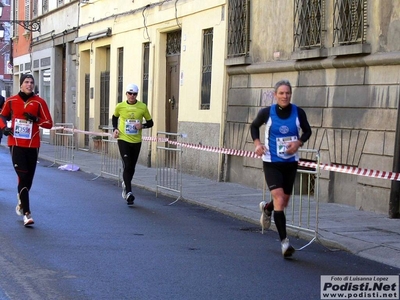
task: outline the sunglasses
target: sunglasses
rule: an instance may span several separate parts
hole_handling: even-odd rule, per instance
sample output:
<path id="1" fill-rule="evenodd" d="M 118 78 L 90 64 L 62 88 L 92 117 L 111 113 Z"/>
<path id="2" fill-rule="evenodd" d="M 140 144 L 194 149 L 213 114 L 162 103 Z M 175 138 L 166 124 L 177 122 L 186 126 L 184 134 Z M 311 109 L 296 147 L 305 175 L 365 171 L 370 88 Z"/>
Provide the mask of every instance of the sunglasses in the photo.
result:
<path id="1" fill-rule="evenodd" d="M 132 95 L 137 95 L 138 93 L 127 92 L 127 94 Z"/>

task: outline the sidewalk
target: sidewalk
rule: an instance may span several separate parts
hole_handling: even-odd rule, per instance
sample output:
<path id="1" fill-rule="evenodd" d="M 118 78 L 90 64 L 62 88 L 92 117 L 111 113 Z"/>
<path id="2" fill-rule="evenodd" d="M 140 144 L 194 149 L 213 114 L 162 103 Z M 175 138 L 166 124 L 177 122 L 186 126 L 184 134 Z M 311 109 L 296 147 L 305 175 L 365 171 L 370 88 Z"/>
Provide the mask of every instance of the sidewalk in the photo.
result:
<path id="1" fill-rule="evenodd" d="M 385 215 L 361 211 L 349 206 L 329 203 L 319 203 L 319 221 L 317 241 L 329 248 L 337 248 L 348 251 L 359 256 L 395 267 L 400 268 L 400 219 L 390 219 Z M 209 208 L 234 217 L 253 223 L 255 227 L 259 226 L 260 211 L 258 205 L 262 198 L 262 190 L 255 189 L 233 183 L 219 182 L 203 178 L 182 174 L 183 189 L 182 194 L 185 201 Z M 101 158 L 100 154 L 81 151 L 74 151 L 74 163 L 84 172 L 93 173 L 94 178 L 100 174 L 101 166 Z M 137 164 L 136 171 L 132 184 L 138 187 L 156 192 L 156 169 Z M 54 161 L 54 151 L 52 145 L 42 143 L 39 155 L 40 159 Z M 173 197 L 171 202 L 178 198 L 175 193 L 164 190 L 159 190 L 160 193 Z M 297 231 L 298 236 L 309 241 L 313 237 L 308 234 Z"/>

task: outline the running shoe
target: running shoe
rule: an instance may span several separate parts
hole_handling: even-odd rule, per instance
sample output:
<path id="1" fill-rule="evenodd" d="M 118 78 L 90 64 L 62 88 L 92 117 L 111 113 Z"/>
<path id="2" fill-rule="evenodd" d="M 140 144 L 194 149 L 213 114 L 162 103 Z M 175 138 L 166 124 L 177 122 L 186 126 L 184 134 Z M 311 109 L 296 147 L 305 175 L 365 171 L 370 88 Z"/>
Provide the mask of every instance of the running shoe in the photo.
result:
<path id="1" fill-rule="evenodd" d="M 266 208 L 267 204 L 269 204 L 265 201 L 261 201 L 263 202 L 260 202 L 259 206 L 261 213 L 260 222 L 262 229 L 262 234 L 263 234 L 265 229 L 269 229 L 269 228 L 271 224 L 271 212 L 267 211 Z"/>
<path id="2" fill-rule="evenodd" d="M 20 198 L 19 195 L 19 193 L 17 193 L 17 200 L 18 200 L 16 208 L 16 213 L 18 216 L 22 216 L 23 215 L 23 211 Z"/>
<path id="3" fill-rule="evenodd" d="M 24 226 L 29 226 L 33 224 L 34 224 L 34 220 L 32 218 L 30 214 L 26 214 L 26 216 L 25 214 L 23 219 L 24 223 Z"/>
<path id="4" fill-rule="evenodd" d="M 124 181 L 122 181 L 122 198 L 125 199 L 126 199 L 126 187 Z"/>
<path id="5" fill-rule="evenodd" d="M 134 202 L 135 198 L 131 192 L 128 192 L 126 195 L 126 199 L 128 207 L 129 206 L 133 206 L 134 204 Z"/>
<path id="6" fill-rule="evenodd" d="M 295 249 L 290 245 L 289 240 L 290 239 L 286 238 L 281 242 L 282 252 L 282 254 L 284 258 L 291 257 L 292 255 L 295 251 Z"/>

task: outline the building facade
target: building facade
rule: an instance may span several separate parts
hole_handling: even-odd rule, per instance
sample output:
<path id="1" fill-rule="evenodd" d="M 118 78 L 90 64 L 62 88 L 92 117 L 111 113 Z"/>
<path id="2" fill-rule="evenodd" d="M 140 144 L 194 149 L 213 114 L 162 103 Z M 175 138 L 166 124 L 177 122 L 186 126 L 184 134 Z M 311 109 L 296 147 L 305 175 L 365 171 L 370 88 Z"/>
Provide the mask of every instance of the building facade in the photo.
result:
<path id="1" fill-rule="evenodd" d="M 115 104 L 125 100 L 125 86 L 132 82 L 139 86 L 139 99 L 148 105 L 156 125 L 145 133 L 154 137 L 159 130 L 184 134 L 183 142 L 228 149 L 254 151 L 248 127 L 260 108 L 273 103 L 273 85 L 280 79 L 289 79 L 293 86 L 293 102 L 305 109 L 314 133 L 304 147 L 320 150 L 321 163 L 375 170 L 400 172 L 399 84 L 400 80 L 400 1 L 396 0 L 210 0 L 118 1 L 102 0 L 58 1 L 36 0 L 31 2 L 33 17 L 41 20 L 42 32 L 32 34 L 31 42 L 23 32 L 14 38 L 14 83 L 20 74 L 29 70 L 39 79 L 39 93 L 49 101 L 56 122 L 67 122 L 86 132 L 108 131 Z M 364 210 L 388 213 L 392 217 L 399 217 L 399 182 L 338 172 L 321 171 L 320 201 L 350 205 Z M 264 184 L 261 160 L 185 148 L 182 167 L 185 173 L 262 188 Z M 155 160 L 155 143 L 144 142 L 139 163 L 153 165 Z M 80 148 L 91 148 L 91 141 L 87 135 L 80 135 L 78 142 Z"/>
<path id="2" fill-rule="evenodd" d="M 79 0 L 48 1 L 44 0 L 22 1 L 13 0 L 18 7 L 13 12 L 21 20 L 29 20 L 39 25 L 30 29 L 23 28 L 15 23 L 15 33 L 13 39 L 14 50 L 13 55 L 14 93 L 19 92 L 19 76 L 24 73 L 31 73 L 35 76 L 36 93 L 46 100 L 55 123 L 68 123 L 75 124 L 76 116 L 76 47 L 73 42 L 76 37 L 78 29 Z M 42 130 L 42 140 L 50 142 L 50 130 Z"/>
<path id="3" fill-rule="evenodd" d="M 11 27 L 9 22 L 2 22 L 1 20 L 10 20 L 11 12 L 10 0 L 3 0 L 2 5 L 2 14 L 0 19 L 1 24 L 1 28 L 0 28 L 3 32 L 3 36 L 0 40 L 0 92 L 3 97 L 7 97 L 11 95 L 12 91 L 12 55 L 11 51 L 12 47 L 12 34 Z"/>
<path id="4" fill-rule="evenodd" d="M 155 136 L 157 131 L 177 132 L 186 134 L 184 142 L 218 146 L 222 146 L 222 118 L 224 113 L 225 85 L 226 72 L 224 63 L 225 53 L 224 47 L 226 38 L 226 4 L 224 0 L 188 1 L 166 1 L 152 2 L 145 0 L 133 1 L 103 1 L 81 2 L 80 11 L 79 35 L 74 42 L 80 47 L 77 54 L 79 59 L 78 90 L 79 105 L 78 110 L 78 126 L 86 131 L 94 131 L 109 128 L 114 108 L 117 103 L 125 100 L 125 88 L 130 82 L 139 85 L 139 99 L 148 105 L 155 124 L 153 128 L 145 133 Z M 185 172 L 205 175 L 211 178 L 218 178 L 219 155 L 198 152 L 187 150 L 183 164 Z M 140 161 L 154 165 L 155 144 L 143 143 Z M 80 148 L 90 147 L 91 140 L 80 139 Z"/>
<path id="5" fill-rule="evenodd" d="M 350 0 L 327 0 L 249 1 L 231 0 L 229 3 L 241 8 L 249 19 L 242 24 L 250 24 L 235 40 L 246 41 L 243 53 L 229 54 L 226 61 L 229 80 L 227 99 L 227 114 L 225 138 L 227 148 L 254 150 L 249 133 L 249 125 L 260 108 L 273 102 L 273 86 L 279 79 L 288 78 L 293 85 L 292 101 L 305 109 L 314 133 L 305 148 L 320 149 L 321 163 L 384 171 L 398 171 L 399 143 L 399 105 L 400 59 L 399 25 L 400 1 Z M 348 204 L 359 209 L 387 213 L 394 217 L 398 216 L 398 184 L 389 180 L 333 172 L 323 171 L 320 192 L 320 201 Z M 250 158 L 230 157 L 227 164 L 227 180 L 262 188 L 263 184 L 259 161 Z"/>

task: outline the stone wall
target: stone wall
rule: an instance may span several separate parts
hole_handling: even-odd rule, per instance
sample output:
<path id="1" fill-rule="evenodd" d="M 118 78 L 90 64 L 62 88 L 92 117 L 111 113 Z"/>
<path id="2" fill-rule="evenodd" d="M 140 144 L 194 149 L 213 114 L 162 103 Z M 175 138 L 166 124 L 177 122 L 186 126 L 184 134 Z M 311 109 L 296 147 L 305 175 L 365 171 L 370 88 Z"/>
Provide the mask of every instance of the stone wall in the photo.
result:
<path id="1" fill-rule="evenodd" d="M 249 125 L 260 109 L 273 103 L 273 86 L 276 81 L 284 78 L 291 81 L 293 88 L 292 102 L 302 107 L 306 112 L 314 133 L 303 148 L 319 149 L 321 154 L 321 162 L 385 171 L 392 171 L 393 161 L 397 112 L 400 91 L 399 86 L 400 72 L 398 66 L 373 63 L 361 65 L 352 58 L 343 59 L 349 67 L 337 68 L 317 67 L 313 64 L 303 61 L 302 69 L 314 68 L 314 70 L 297 71 L 294 63 L 291 71 L 286 61 L 286 72 L 278 72 L 267 63 L 262 66 L 242 69 L 242 72 L 235 70 L 231 73 L 228 97 L 227 122 L 225 130 L 225 147 L 232 147 L 236 149 L 254 150 L 249 130 Z M 391 181 L 340 173 L 323 171 L 321 177 L 320 201 L 346 204 L 364 210 L 388 213 Z M 231 158 L 228 162 L 227 180 L 237 182 L 259 188 L 263 186 L 262 169 L 262 161 L 250 158 Z"/>
<path id="2" fill-rule="evenodd" d="M 293 95 L 292 102 L 304 108 L 314 133 L 304 147 L 319 150 L 322 163 L 348 166 L 385 171 L 393 171 L 394 165 L 395 147 L 400 89 L 400 58 L 398 34 L 400 5 L 399 1 L 368 1 L 364 11 L 368 25 L 365 29 L 365 43 L 346 45 L 334 44 L 334 0 L 327 0 L 324 6 L 324 32 L 321 38 L 321 47 L 312 49 L 293 49 L 294 1 L 281 1 L 265 7 L 259 2 L 253 2 L 250 14 L 251 42 L 246 65 L 229 65 L 227 70 L 228 78 L 227 120 L 224 133 L 225 146 L 254 151 L 254 147 L 248 129 L 251 122 L 261 108 L 273 103 L 273 86 L 278 80 L 287 79 L 293 84 Z M 378 179 L 335 172 L 322 171 L 320 187 L 320 201 L 346 204 L 365 210 L 388 213 L 392 182 L 388 180 Z M 263 188 L 262 161 L 253 158 L 230 157 L 227 161 L 225 180 L 237 182 L 259 188 Z M 275 18 L 284 14 L 286 18 Z"/>

